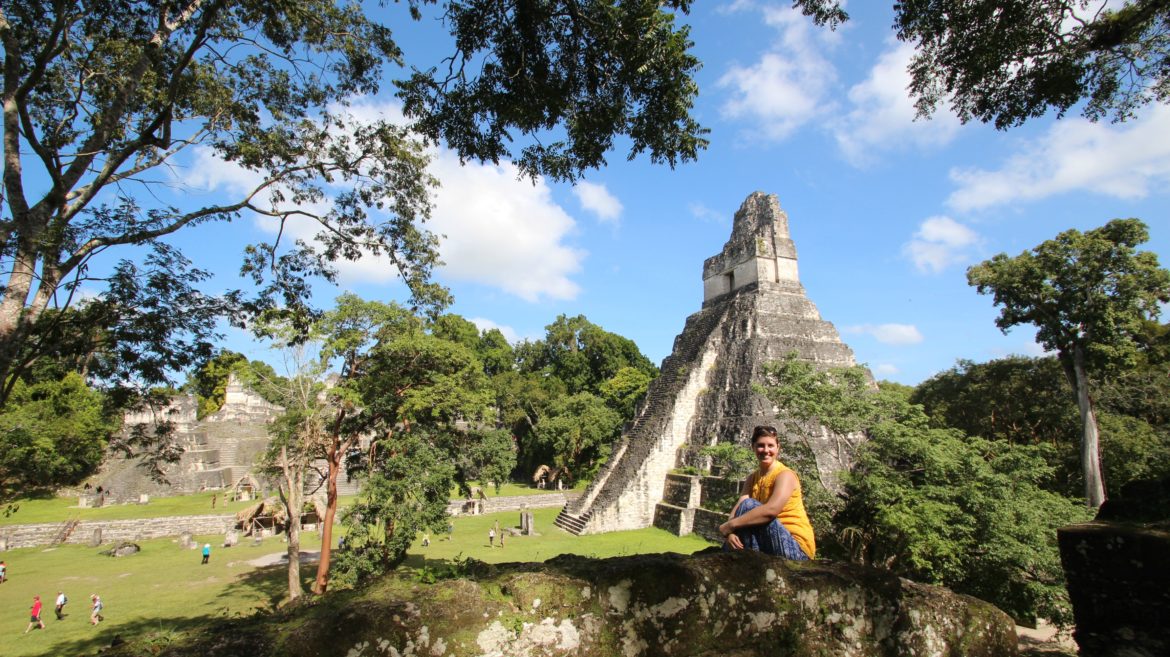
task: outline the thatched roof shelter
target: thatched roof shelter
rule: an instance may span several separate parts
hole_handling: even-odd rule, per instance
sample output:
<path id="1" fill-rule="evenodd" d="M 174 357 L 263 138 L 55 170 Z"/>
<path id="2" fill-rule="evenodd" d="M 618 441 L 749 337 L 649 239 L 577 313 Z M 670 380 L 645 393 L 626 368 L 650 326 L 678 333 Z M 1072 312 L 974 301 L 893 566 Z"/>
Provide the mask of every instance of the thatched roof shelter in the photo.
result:
<path id="1" fill-rule="evenodd" d="M 255 503 L 237 512 L 236 517 L 237 521 L 246 533 L 250 533 L 252 528 L 259 518 L 270 518 L 274 524 L 284 524 L 287 519 L 287 512 L 285 506 L 277 496 L 271 496 Z"/>

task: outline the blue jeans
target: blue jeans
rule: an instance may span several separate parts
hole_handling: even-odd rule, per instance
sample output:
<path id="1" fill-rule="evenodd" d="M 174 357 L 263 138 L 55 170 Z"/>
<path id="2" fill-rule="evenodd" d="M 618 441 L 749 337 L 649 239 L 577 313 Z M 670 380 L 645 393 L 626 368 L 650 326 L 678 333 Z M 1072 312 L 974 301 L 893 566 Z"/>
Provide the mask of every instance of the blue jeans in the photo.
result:
<path id="1" fill-rule="evenodd" d="M 776 518 L 764 525 L 756 525 L 739 529 L 734 532 L 739 538 L 745 549 L 758 551 L 792 560 L 808 560 L 808 556 L 804 552 L 789 531 Z M 747 498 L 741 503 L 736 511 L 735 517 L 740 517 L 749 511 L 763 505 L 758 501 L 752 498 Z M 729 545 L 725 544 L 725 549 L 730 549 Z"/>

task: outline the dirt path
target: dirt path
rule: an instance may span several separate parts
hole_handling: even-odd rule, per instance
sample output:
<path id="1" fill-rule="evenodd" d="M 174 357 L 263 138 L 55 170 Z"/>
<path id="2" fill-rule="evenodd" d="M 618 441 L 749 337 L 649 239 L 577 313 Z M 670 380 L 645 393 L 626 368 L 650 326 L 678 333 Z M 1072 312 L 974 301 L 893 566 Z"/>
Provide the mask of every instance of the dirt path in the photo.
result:
<path id="1" fill-rule="evenodd" d="M 1021 655 L 1030 655 L 1039 657 L 1041 655 L 1057 657 L 1063 655 L 1073 657 L 1077 656 L 1077 645 L 1068 633 L 1061 633 L 1053 626 L 1041 621 L 1035 629 L 1019 626 L 1015 626 L 1019 640 L 1018 645 Z"/>
<path id="2" fill-rule="evenodd" d="M 246 562 L 255 567 L 264 567 L 287 563 L 287 551 L 282 551 L 262 556 Z M 320 557 L 320 551 L 300 551 L 299 555 L 302 564 L 316 562 Z"/>

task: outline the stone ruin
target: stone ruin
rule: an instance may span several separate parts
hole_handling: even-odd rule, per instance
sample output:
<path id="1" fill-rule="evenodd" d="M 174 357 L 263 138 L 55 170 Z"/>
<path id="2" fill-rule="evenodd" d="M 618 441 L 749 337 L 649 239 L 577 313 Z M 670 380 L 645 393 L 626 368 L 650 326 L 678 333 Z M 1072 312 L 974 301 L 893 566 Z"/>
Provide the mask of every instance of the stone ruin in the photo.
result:
<path id="1" fill-rule="evenodd" d="M 817 478 L 832 492 L 839 488 L 837 473 L 849 468 L 855 446 L 862 436 L 837 436 L 821 426 L 802 424 L 799 437 L 785 433 L 784 426 L 794 426 L 783 412 L 752 387 L 764 382 L 764 365 L 793 354 L 822 368 L 856 365 L 853 354 L 831 323 L 823 320 L 799 281 L 796 249 L 790 236 L 788 218 L 775 196 L 757 192 L 747 198 L 735 215 L 731 237 L 720 253 L 706 260 L 703 269 L 704 298 L 701 310 L 689 317 L 633 422 L 625 428 L 609 459 L 583 495 L 565 506 L 555 524 L 577 535 L 657 526 L 681 535 L 695 531 L 709 537 L 726 515 L 702 510 L 700 504 L 722 480 L 672 474 L 672 469 L 700 463 L 699 449 L 720 442 L 747 443 L 754 425 L 772 424 L 781 429 L 781 459 L 805 469 L 815 467 Z"/>
<path id="2" fill-rule="evenodd" d="M 173 495 L 209 490 L 233 491 L 240 484 L 255 487 L 255 464 L 265 451 L 269 442 L 268 425 L 284 411 L 281 407 L 267 401 L 252 391 L 232 374 L 226 388 L 224 404 L 218 411 L 203 418 L 197 418 L 197 399 L 191 395 L 176 395 L 167 407 L 125 414 L 124 431 L 135 425 L 153 425 L 167 420 L 174 425 L 175 439 L 182 449 L 179 461 L 166 467 L 164 482 L 154 481 L 138 464 L 141 459 L 110 456 L 90 482 L 108 489 L 118 502 L 139 501 L 143 495 Z M 342 476 L 338 483 L 339 494 L 356 494 L 357 484 Z M 306 481 L 306 490 L 316 488 L 317 481 Z"/>
<path id="3" fill-rule="evenodd" d="M 1170 654 L 1170 562 L 1166 558 L 1170 551 L 1170 478 L 1159 480 L 1129 482 L 1102 505 L 1094 521 L 1062 528 L 1057 532 L 1060 552 L 1076 626 L 1074 636 L 1083 657 L 1160 657 Z"/>

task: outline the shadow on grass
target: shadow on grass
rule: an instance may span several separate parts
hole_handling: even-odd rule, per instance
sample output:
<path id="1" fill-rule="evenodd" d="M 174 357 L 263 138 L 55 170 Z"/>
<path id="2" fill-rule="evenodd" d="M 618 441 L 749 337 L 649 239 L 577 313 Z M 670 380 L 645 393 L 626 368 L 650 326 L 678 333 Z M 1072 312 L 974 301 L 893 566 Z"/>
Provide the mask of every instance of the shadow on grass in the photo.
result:
<path id="1" fill-rule="evenodd" d="M 47 648 L 44 655 L 94 655 L 111 647 L 130 641 L 141 647 L 135 654 L 152 654 L 174 641 L 178 640 L 187 633 L 209 625 L 214 619 L 203 617 L 178 617 L 174 618 L 152 618 L 119 622 L 116 626 L 99 624 L 88 638 L 58 642 Z"/>

